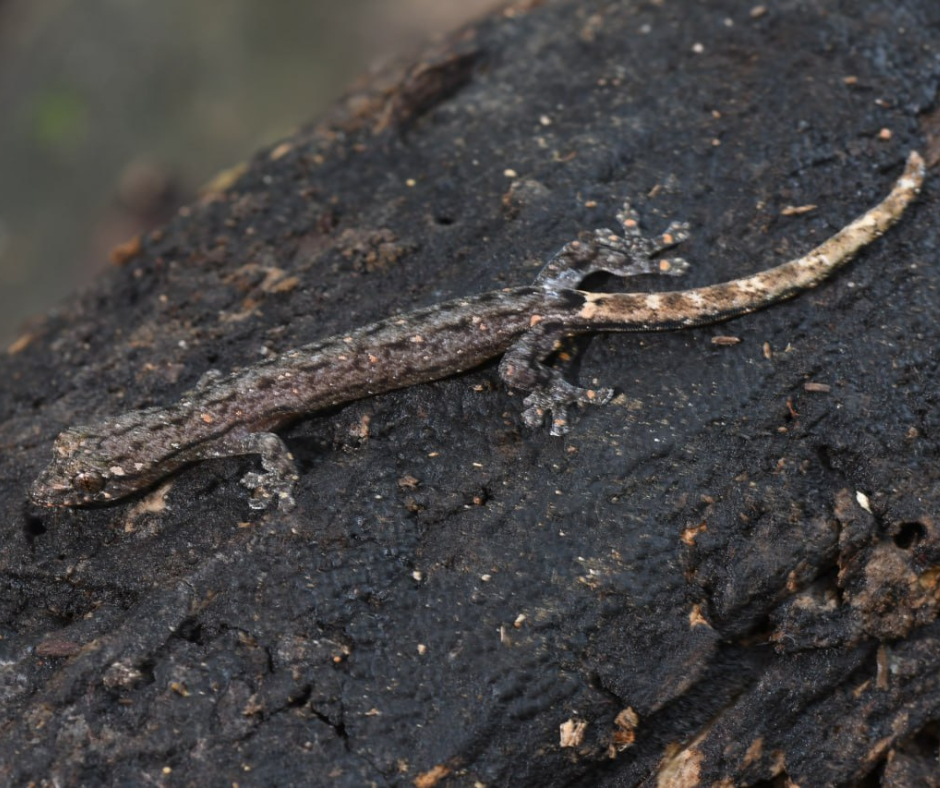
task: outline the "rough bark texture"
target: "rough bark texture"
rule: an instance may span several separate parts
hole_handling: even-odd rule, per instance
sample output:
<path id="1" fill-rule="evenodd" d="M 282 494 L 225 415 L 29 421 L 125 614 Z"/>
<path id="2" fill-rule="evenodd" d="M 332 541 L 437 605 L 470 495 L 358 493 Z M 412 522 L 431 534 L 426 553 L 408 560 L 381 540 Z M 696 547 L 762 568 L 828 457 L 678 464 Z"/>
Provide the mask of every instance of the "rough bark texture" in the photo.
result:
<path id="1" fill-rule="evenodd" d="M 933 174 L 911 214 L 843 273 L 813 293 L 732 324 L 656 336 L 601 335 L 583 344 L 579 376 L 618 387 L 623 395 L 610 406 L 582 411 L 566 440 L 521 427 L 519 399 L 500 385 L 495 366 L 314 415 L 283 434 L 302 467 L 296 512 L 251 512 L 239 481 L 254 459 L 202 462 L 136 502 L 94 510 L 38 512 L 23 501 L 60 428 L 132 407 L 170 402 L 211 368 L 223 370 L 397 312 L 467 293 L 527 282 L 551 252 L 583 230 L 611 224 L 621 200 L 631 198 L 652 230 L 673 218 L 691 222 L 689 286 L 735 278 L 801 253 L 883 197 L 911 147 L 937 160 L 940 6 L 933 0 L 784 0 L 757 11 L 732 0 L 665 2 L 525 2 L 463 31 L 410 67 L 368 82 L 325 121 L 257 157 L 233 184 L 189 208 L 90 289 L 32 327 L 0 363 L 0 500 L 3 534 L 0 570 L 0 781 L 6 784 L 326 785 L 486 785 L 935 784 L 940 726 L 940 473 L 938 193 Z M 814 211 L 784 216 L 783 207 L 808 204 Z M 743 341 L 730 346 L 709 341 L 731 333 Z"/>

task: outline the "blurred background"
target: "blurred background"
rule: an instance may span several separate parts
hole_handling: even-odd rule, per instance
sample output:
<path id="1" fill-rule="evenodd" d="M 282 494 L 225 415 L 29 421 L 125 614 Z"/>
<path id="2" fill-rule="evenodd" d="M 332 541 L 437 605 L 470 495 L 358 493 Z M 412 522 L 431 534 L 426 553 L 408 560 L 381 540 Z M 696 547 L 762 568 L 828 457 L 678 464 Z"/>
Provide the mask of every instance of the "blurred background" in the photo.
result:
<path id="1" fill-rule="evenodd" d="M 260 147 L 287 135 L 297 126 L 317 118 L 357 75 L 399 54 L 417 53 L 425 42 L 503 3 L 498 0 L 71 0 L 0 0 L 0 349 L 10 344 L 27 317 L 46 310 L 107 265 L 110 249 L 163 222 L 217 172 L 238 164 Z"/>

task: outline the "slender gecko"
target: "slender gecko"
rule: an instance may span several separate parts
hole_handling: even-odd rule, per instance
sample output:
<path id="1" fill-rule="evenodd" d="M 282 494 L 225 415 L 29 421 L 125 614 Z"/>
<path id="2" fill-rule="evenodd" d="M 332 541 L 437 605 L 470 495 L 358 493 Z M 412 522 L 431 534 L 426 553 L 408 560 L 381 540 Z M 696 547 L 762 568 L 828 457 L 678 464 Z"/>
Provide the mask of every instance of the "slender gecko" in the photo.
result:
<path id="1" fill-rule="evenodd" d="M 567 406 L 577 403 L 605 404 L 613 397 L 610 389 L 583 389 L 565 380 L 557 370 L 543 363 L 564 337 L 600 331 L 637 332 L 671 330 L 717 322 L 758 310 L 814 287 L 893 225 L 918 193 L 926 171 L 922 157 L 912 151 L 903 172 L 886 199 L 803 256 L 770 269 L 729 282 L 682 291 L 654 293 L 595 293 L 576 289 L 585 277 L 600 270 L 623 277 L 645 274 L 680 275 L 688 265 L 682 258 L 665 259 L 661 253 L 688 238 L 687 225 L 673 222 L 661 236 L 650 240 L 640 233 L 637 214 L 627 204 L 618 216 L 624 233 L 621 238 L 605 228 L 568 244 L 541 270 L 533 284 L 457 299 L 394 317 L 284 353 L 225 376 L 211 371 L 175 404 L 132 411 L 94 424 L 70 427 L 59 435 L 53 446 L 53 460 L 31 486 L 30 499 L 43 506 L 78 506 L 112 502 L 147 488 L 187 463 L 205 459 L 259 453 L 264 473 L 250 472 L 241 481 L 252 493 L 250 506 L 261 509 L 274 500 L 287 509 L 293 506 L 292 489 L 299 476 L 287 446 L 273 431 L 306 414 L 353 400 L 461 373 L 502 354 L 499 373 L 507 385 L 528 391 L 523 418 L 528 427 L 538 426 L 549 413 L 552 435 L 567 433 Z"/>

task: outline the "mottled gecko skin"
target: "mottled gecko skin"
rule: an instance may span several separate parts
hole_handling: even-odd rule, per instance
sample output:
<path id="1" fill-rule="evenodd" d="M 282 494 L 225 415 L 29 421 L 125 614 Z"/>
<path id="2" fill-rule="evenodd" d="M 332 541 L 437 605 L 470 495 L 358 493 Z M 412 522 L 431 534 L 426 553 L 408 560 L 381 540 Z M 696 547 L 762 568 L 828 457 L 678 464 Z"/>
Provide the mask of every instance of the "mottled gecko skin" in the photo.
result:
<path id="1" fill-rule="evenodd" d="M 274 431 L 312 412 L 372 395 L 458 374 L 503 354 L 499 372 L 508 385 L 531 392 L 525 400 L 524 422 L 535 427 L 550 413 L 552 434 L 567 432 L 567 407 L 574 403 L 607 403 L 613 392 L 578 388 L 542 362 L 564 337 L 598 331 L 665 331 L 721 321 L 766 307 L 818 284 L 893 225 L 920 190 L 925 170 L 922 158 L 912 151 L 903 174 L 885 200 L 806 255 L 769 270 L 726 283 L 677 292 L 601 294 L 576 289 L 585 276 L 601 270 L 622 276 L 654 273 L 680 275 L 688 265 L 679 258 L 667 260 L 658 255 L 688 237 L 686 225 L 673 223 L 661 237 L 652 240 L 640 235 L 636 213 L 627 205 L 619 216 L 625 236 L 598 229 L 586 240 L 569 243 L 545 266 L 531 286 L 506 289 L 454 300 L 402 315 L 296 349 L 226 376 L 211 372 L 175 404 L 132 411 L 98 423 L 66 429 L 55 441 L 52 461 L 30 488 L 30 498 L 43 506 L 79 506 L 112 502 L 143 490 L 187 463 L 211 458 L 258 453 L 265 473 L 248 473 L 241 482 L 252 491 L 251 507 L 263 508 L 274 499 L 287 509 L 293 505 L 292 490 L 298 477 L 290 452 Z"/>

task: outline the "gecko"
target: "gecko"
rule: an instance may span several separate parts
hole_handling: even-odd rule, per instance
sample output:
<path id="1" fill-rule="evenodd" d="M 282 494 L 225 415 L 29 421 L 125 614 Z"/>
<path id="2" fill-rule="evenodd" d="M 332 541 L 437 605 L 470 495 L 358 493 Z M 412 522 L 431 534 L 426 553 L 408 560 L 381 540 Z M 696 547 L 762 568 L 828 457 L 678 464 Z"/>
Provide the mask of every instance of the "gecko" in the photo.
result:
<path id="1" fill-rule="evenodd" d="M 548 417 L 553 436 L 567 433 L 569 405 L 609 403 L 612 389 L 577 387 L 546 362 L 564 338 L 593 332 L 646 332 L 682 329 L 731 319 L 780 302 L 819 284 L 895 223 L 918 194 L 925 175 L 924 160 L 912 151 L 902 174 L 884 200 L 806 254 L 772 268 L 728 282 L 679 291 L 602 293 L 577 289 L 586 276 L 601 271 L 625 278 L 644 274 L 681 275 L 689 265 L 683 258 L 663 254 L 688 238 L 688 225 L 673 221 L 661 235 L 647 238 L 641 231 L 637 212 L 627 203 L 618 215 L 623 235 L 602 228 L 566 244 L 542 269 L 532 284 L 459 298 L 393 317 L 283 353 L 225 375 L 212 370 L 172 405 L 134 410 L 92 424 L 73 426 L 60 433 L 53 445 L 53 460 L 30 487 L 29 498 L 40 507 L 71 507 L 110 503 L 143 491 L 190 462 L 258 453 L 263 472 L 249 471 L 240 482 L 250 491 L 249 506 L 261 510 L 274 501 L 286 511 L 294 506 L 293 489 L 299 478 L 292 454 L 275 431 L 313 412 L 370 396 L 463 373 L 501 355 L 498 373 L 508 386 L 529 392 L 524 401 L 523 422 L 534 429 Z"/>

